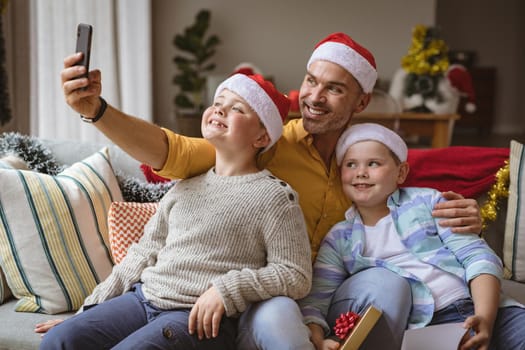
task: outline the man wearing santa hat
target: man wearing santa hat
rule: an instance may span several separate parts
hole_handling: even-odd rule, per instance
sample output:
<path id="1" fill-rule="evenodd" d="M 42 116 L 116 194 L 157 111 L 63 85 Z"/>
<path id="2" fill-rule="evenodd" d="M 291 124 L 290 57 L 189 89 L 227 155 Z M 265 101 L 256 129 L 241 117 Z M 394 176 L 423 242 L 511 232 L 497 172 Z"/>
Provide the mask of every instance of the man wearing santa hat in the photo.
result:
<path id="1" fill-rule="evenodd" d="M 354 114 L 363 111 L 369 103 L 377 75 L 374 57 L 370 52 L 344 33 L 335 33 L 318 42 L 308 62 L 306 74 L 300 89 L 299 100 L 302 118 L 290 121 L 284 126 L 283 135 L 271 149 L 260 155 L 258 165 L 267 168 L 277 176 L 288 182 L 299 194 L 300 204 L 305 217 L 314 258 L 322 240 L 332 226 L 343 219 L 345 210 L 350 204 L 343 193 L 335 157 L 335 148 L 339 137 L 348 126 Z M 213 165 L 215 152 L 213 146 L 203 139 L 186 137 L 126 114 L 106 104 L 101 97 L 101 76 L 99 70 L 92 71 L 88 79 L 77 78 L 83 71 L 83 66 L 73 66 L 82 58 L 80 53 L 65 58 L 61 78 L 67 103 L 86 119 L 93 118 L 94 125 L 109 138 L 136 159 L 157 169 L 159 175 L 172 178 L 187 178 L 207 171 Z M 357 313 L 371 303 L 383 310 L 383 317 L 373 331 L 377 336 L 367 338 L 364 346 L 369 349 L 377 348 L 373 341 L 391 345 L 392 350 L 400 346 L 411 305 L 410 288 L 403 279 L 381 268 L 372 268 L 353 275 L 341 286 L 347 290 L 341 292 L 352 305 Z M 307 328 L 302 324 L 299 308 L 293 300 L 285 297 L 277 297 L 251 306 L 239 323 L 238 349 L 314 349 L 309 341 Z M 481 221 L 477 202 L 454 193 L 446 193 L 446 197 L 451 200 L 434 208 L 436 217 L 447 217 L 440 224 L 453 227 L 454 232 L 481 232 Z"/>

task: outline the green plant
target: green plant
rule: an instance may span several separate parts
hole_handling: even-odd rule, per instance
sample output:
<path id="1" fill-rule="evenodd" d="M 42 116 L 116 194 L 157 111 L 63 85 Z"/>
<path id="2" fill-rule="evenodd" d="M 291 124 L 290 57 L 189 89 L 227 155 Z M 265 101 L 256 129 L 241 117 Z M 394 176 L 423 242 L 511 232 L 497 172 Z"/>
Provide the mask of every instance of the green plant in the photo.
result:
<path id="1" fill-rule="evenodd" d="M 174 62 L 178 70 L 172 82 L 179 87 L 179 91 L 175 97 L 174 102 L 179 109 L 187 109 L 199 113 L 204 109 L 204 92 L 206 85 L 206 73 L 210 72 L 216 68 L 215 63 L 208 63 L 209 60 L 216 52 L 215 48 L 220 42 L 219 38 L 215 35 L 206 36 L 210 21 L 211 15 L 209 10 L 204 9 L 199 11 L 193 24 L 185 29 L 183 34 L 177 34 L 174 39 L 173 43 L 179 50 L 187 54 L 186 56 L 178 55 L 174 56 Z"/>

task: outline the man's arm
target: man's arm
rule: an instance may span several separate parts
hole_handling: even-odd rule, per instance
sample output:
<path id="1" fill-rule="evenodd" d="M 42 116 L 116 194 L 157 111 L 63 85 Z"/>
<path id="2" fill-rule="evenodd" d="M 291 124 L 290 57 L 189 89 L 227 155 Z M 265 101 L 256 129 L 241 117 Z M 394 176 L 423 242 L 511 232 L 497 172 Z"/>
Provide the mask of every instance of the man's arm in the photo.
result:
<path id="1" fill-rule="evenodd" d="M 165 164 L 168 154 L 168 140 L 164 131 L 158 126 L 145 120 L 127 115 L 109 105 L 105 113 L 104 117 L 94 124 L 101 132 L 131 156 L 140 162 L 150 165 L 154 169 L 161 169 Z"/>
<path id="2" fill-rule="evenodd" d="M 162 168 L 167 158 L 168 152 L 168 140 L 163 130 L 158 126 L 138 118 L 130 116 L 108 105 L 103 117 L 93 124 L 111 140 L 134 158 L 157 169 Z M 97 70 L 89 72 L 89 78 L 77 78 L 86 71 L 84 66 L 74 66 L 82 57 L 82 53 L 77 53 L 64 58 L 64 68 L 61 73 L 61 79 L 63 91 L 66 101 L 73 110 L 87 118 L 94 118 L 101 109 L 101 102 L 99 97 L 101 92 L 101 73 Z M 84 91 L 83 87 L 88 87 Z"/>
<path id="3" fill-rule="evenodd" d="M 444 219 L 439 221 L 439 224 L 445 227 L 451 227 L 451 231 L 455 233 L 480 233 L 482 228 L 482 223 L 479 206 L 476 200 L 472 199 L 466 199 L 461 195 L 451 191 L 447 192 L 443 192 L 442 195 L 447 201 L 436 204 L 431 214 L 435 217 Z"/>

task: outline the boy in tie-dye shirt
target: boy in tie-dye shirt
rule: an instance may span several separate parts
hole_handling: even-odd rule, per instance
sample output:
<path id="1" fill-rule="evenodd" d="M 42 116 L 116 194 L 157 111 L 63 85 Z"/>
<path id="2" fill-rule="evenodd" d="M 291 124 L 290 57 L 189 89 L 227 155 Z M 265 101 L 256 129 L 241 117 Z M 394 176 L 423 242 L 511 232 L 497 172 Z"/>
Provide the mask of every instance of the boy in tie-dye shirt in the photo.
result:
<path id="1" fill-rule="evenodd" d="M 500 296 L 501 260 L 477 234 L 454 235 L 449 228 L 441 227 L 430 212 L 436 203 L 444 200 L 439 191 L 426 188 L 399 188 L 408 175 L 407 146 L 401 137 L 391 130 L 377 124 L 356 124 L 344 132 L 338 142 L 336 150 L 337 161 L 341 168 L 341 179 L 344 191 L 353 204 L 345 215 L 346 220 L 335 225 L 324 239 L 314 266 L 313 286 L 309 295 L 300 302 L 305 321 L 311 330 L 311 339 L 317 349 L 335 349 L 335 341 L 330 338 L 330 331 L 339 315 L 352 309 L 351 299 L 344 302 L 335 294 L 338 287 L 351 275 L 370 267 L 383 267 L 398 274 L 406 279 L 410 287 L 413 303 L 408 318 L 407 328 L 418 328 L 434 324 L 457 322 L 464 322 L 464 326 L 471 329 L 470 336 L 462 341 L 462 348 L 497 349 L 525 349 L 525 310 L 516 302 Z M 389 344 L 396 348 L 401 344 Z"/>

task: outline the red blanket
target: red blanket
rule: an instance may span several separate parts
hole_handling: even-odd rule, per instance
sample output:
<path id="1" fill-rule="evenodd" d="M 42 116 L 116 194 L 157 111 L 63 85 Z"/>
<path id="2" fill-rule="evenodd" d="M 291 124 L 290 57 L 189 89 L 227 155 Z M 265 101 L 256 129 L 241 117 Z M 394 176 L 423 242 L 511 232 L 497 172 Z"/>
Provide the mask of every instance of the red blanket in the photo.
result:
<path id="1" fill-rule="evenodd" d="M 509 157 L 509 148 L 474 147 L 468 146 L 455 146 L 437 149 L 409 149 L 408 158 L 410 166 L 410 171 L 407 179 L 403 186 L 429 187 L 444 191 L 453 191 L 461 194 L 467 198 L 475 198 L 488 191 L 495 180 L 495 174 Z M 141 168 L 148 181 L 154 183 L 170 181 L 155 174 L 148 165 L 142 164 Z"/>
<path id="2" fill-rule="evenodd" d="M 495 174 L 504 164 L 505 160 L 509 160 L 509 148 L 478 147 L 466 146 L 453 146 L 445 148 L 429 149 L 409 149 L 408 158 L 410 170 L 407 180 L 402 186 L 431 187 L 443 191 L 453 191 L 462 195 L 467 198 L 475 198 L 489 190 L 495 180 Z"/>

